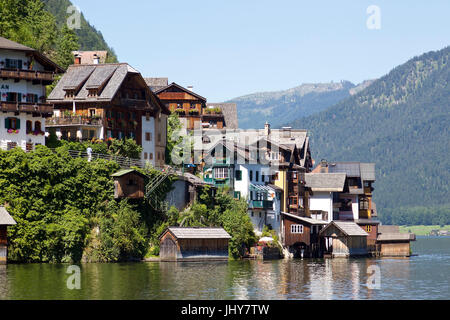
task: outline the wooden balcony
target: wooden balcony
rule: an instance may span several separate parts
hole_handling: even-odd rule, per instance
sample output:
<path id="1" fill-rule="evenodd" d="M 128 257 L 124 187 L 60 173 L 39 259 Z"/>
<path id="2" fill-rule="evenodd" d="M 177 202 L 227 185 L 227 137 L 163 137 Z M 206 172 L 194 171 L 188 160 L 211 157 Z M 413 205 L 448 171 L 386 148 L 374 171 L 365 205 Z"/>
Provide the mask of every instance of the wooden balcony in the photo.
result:
<path id="1" fill-rule="evenodd" d="M 131 99 L 121 98 L 120 101 L 121 105 L 130 108 L 141 109 L 150 108 L 150 105 L 147 100 L 135 99 Z"/>
<path id="2" fill-rule="evenodd" d="M 46 127 L 59 127 L 66 126 L 64 127 L 75 126 L 86 126 L 101 127 L 103 124 L 103 119 L 101 118 L 95 118 L 79 116 L 74 116 L 70 117 L 55 117 L 47 118 L 46 121 Z"/>
<path id="3" fill-rule="evenodd" d="M 253 200 L 249 201 L 249 209 L 273 209 L 273 201 L 263 200 Z"/>
<path id="4" fill-rule="evenodd" d="M 53 72 L 43 71 L 25 70 L 17 69 L 0 69 L 0 78 L 7 78 L 20 80 L 37 81 L 53 82 L 54 78 L 54 74 Z"/>
<path id="5" fill-rule="evenodd" d="M 5 112 L 13 112 L 17 113 L 18 112 L 33 113 L 48 114 L 52 114 L 54 108 L 52 104 L 42 103 L 9 102 L 1 102 L 0 105 L 0 111 Z"/>

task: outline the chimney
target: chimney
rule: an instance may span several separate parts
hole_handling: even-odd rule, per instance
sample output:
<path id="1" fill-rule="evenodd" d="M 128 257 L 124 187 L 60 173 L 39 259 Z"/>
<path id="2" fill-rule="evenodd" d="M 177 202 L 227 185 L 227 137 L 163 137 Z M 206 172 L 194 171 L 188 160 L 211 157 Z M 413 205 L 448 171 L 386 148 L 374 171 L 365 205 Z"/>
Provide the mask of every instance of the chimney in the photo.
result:
<path id="1" fill-rule="evenodd" d="M 265 127 L 264 131 L 265 135 L 265 136 L 269 136 L 271 132 L 270 125 L 266 120 Z"/>
<path id="2" fill-rule="evenodd" d="M 191 84 L 190 86 L 187 86 L 187 89 L 191 91 L 193 91 L 193 87 L 194 88 Z"/>
<path id="3" fill-rule="evenodd" d="M 327 160 L 323 159 L 322 158 L 320 165 L 320 173 L 328 173 L 328 164 Z"/>
<path id="4" fill-rule="evenodd" d="M 282 128 L 283 134 L 283 138 L 291 138 L 291 134 L 292 128 L 290 127 L 284 127 Z"/>
<path id="5" fill-rule="evenodd" d="M 76 65 L 80 65 L 81 63 L 81 56 L 78 52 L 77 54 L 75 54 L 74 60 L 74 64 Z"/>
<path id="6" fill-rule="evenodd" d="M 93 59 L 93 64 L 99 64 L 100 62 L 100 57 L 95 53 L 94 52 Z"/>

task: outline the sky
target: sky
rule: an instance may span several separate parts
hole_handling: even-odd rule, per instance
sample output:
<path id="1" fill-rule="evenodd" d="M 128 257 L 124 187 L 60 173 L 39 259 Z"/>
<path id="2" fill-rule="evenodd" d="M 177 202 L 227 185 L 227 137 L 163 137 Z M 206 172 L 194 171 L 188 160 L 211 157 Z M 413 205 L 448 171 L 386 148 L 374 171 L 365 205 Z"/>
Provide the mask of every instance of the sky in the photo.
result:
<path id="1" fill-rule="evenodd" d="M 110 0 L 73 0 L 88 21 L 100 31 L 109 45 L 114 48 L 120 62 L 126 62 L 141 72 L 144 77 L 169 77 L 169 83 L 174 82 L 186 87 L 192 84 L 195 92 L 207 98 L 209 102 L 222 102 L 240 96 L 257 92 L 284 90 L 306 83 L 350 81 L 356 84 L 368 79 L 380 78 L 397 66 L 416 56 L 429 51 L 442 49 L 450 44 L 450 0 L 417 1 L 413 0 L 342 0 L 338 1 L 264 0 L 130 0 L 126 1 Z M 375 12 L 370 6 L 376 6 Z"/>

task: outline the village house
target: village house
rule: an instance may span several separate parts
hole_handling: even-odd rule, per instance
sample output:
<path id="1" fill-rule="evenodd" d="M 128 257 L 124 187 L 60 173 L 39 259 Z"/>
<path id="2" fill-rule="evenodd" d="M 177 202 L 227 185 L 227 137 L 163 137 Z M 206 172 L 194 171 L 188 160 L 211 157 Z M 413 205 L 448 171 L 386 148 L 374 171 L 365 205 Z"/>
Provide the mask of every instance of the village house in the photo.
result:
<path id="1" fill-rule="evenodd" d="M 189 130 L 227 129 L 237 129 L 238 125 L 236 104 L 232 103 L 207 103 L 207 99 L 194 92 L 192 86 L 185 88 L 175 83 L 168 84 L 168 78 L 145 78 L 148 86 L 171 111 L 177 113 L 184 129 Z"/>
<path id="2" fill-rule="evenodd" d="M 75 58 L 75 64 L 103 64 L 107 62 L 108 54 L 109 53 L 105 50 L 102 50 L 98 51 L 73 51 L 72 53 Z"/>
<path id="3" fill-rule="evenodd" d="M 8 244 L 7 231 L 7 227 L 10 226 L 16 225 L 16 221 L 12 218 L 4 206 L 0 206 L 0 265 L 8 263 L 7 262 Z"/>
<path id="4" fill-rule="evenodd" d="M 169 227 L 159 236 L 160 244 L 160 257 L 161 261 L 182 261 L 227 260 L 229 256 L 228 247 L 229 241 L 232 237 L 222 228 L 193 228 Z"/>
<path id="5" fill-rule="evenodd" d="M 36 145 L 45 145 L 45 119 L 53 115 L 53 105 L 46 102 L 46 86 L 52 83 L 56 74 L 64 72 L 64 70 L 38 51 L 1 37 L 0 39 L 0 149 L 7 150 L 19 147 L 26 151 L 34 150 Z"/>
<path id="6" fill-rule="evenodd" d="M 82 141 L 96 139 L 105 140 L 130 138 L 135 140 L 143 148 L 141 159 L 156 167 L 162 167 L 165 163 L 165 153 L 167 137 L 167 119 L 170 112 L 149 88 L 140 73 L 126 63 L 118 63 L 114 64 L 75 64 L 70 66 L 47 99 L 56 106 L 54 116 L 46 120 L 46 126 L 49 132 L 53 131 L 59 139 Z"/>

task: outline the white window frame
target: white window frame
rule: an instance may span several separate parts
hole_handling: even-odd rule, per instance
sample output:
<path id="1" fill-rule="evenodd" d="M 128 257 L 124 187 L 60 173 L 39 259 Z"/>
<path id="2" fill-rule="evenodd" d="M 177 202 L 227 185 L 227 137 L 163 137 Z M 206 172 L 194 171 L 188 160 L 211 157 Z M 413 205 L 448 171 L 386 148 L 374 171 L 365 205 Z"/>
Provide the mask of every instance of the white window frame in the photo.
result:
<path id="1" fill-rule="evenodd" d="M 304 232 L 304 226 L 302 225 L 291 225 L 291 234 L 303 234 Z"/>
<path id="2" fill-rule="evenodd" d="M 217 179 L 228 179 L 229 177 L 229 173 L 228 168 L 222 167 L 217 167 L 215 168 L 214 169 L 214 177 Z"/>

